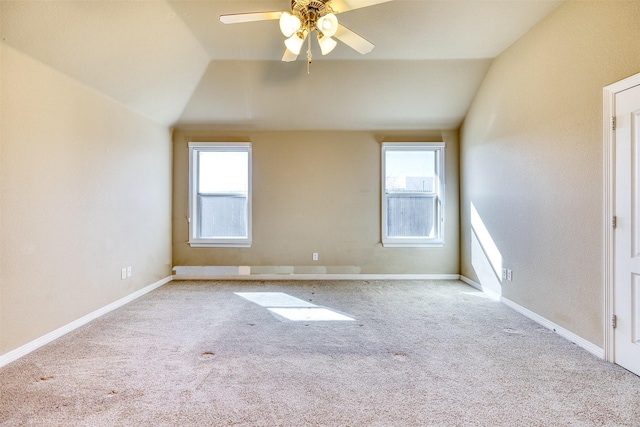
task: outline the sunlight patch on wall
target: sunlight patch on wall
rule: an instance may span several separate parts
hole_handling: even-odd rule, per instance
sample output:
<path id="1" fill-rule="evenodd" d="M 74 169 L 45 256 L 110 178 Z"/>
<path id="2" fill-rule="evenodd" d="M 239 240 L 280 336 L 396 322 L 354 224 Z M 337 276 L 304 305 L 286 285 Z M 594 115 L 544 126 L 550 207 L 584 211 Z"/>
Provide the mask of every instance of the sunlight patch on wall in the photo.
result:
<path id="1" fill-rule="evenodd" d="M 266 308 L 271 312 L 288 320 L 295 321 L 354 321 L 355 319 L 325 307 L 320 307 L 314 304 L 281 292 L 236 292 L 235 294 L 254 303 Z"/>
<path id="2" fill-rule="evenodd" d="M 470 206 L 471 214 L 471 226 L 478 239 L 479 243 L 481 244 L 487 258 L 498 278 L 501 277 L 502 267 L 502 256 L 498 248 L 472 202 Z"/>
<path id="3" fill-rule="evenodd" d="M 471 235 L 471 259 L 473 268 L 484 291 L 496 299 L 499 299 L 502 294 L 502 286 L 501 282 L 503 261 L 502 256 L 498 248 L 472 202 L 470 205 L 472 234 Z"/>

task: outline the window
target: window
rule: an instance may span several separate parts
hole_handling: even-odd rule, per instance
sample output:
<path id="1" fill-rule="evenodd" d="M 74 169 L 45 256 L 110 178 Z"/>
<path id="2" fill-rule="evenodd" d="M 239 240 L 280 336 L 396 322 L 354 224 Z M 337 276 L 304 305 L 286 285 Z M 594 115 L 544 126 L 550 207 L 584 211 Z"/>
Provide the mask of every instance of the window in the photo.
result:
<path id="1" fill-rule="evenodd" d="M 413 247 L 442 246 L 444 242 L 443 234 L 444 210 L 444 143 L 383 143 L 382 148 L 382 242 L 384 247 Z"/>
<path id="2" fill-rule="evenodd" d="M 190 196 L 189 201 L 189 242 L 192 247 L 249 247 L 251 243 L 251 143 L 189 143 Z"/>

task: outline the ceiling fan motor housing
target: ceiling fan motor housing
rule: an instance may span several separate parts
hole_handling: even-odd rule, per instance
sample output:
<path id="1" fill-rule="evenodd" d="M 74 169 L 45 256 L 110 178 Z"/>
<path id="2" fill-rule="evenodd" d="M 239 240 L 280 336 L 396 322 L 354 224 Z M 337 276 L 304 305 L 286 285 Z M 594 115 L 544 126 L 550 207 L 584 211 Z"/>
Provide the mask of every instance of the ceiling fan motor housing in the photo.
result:
<path id="1" fill-rule="evenodd" d="M 331 0 L 292 0 L 291 3 L 292 14 L 298 17 L 303 24 L 302 27 L 309 30 L 316 28 L 318 19 L 332 12 L 332 10 L 328 4 Z"/>

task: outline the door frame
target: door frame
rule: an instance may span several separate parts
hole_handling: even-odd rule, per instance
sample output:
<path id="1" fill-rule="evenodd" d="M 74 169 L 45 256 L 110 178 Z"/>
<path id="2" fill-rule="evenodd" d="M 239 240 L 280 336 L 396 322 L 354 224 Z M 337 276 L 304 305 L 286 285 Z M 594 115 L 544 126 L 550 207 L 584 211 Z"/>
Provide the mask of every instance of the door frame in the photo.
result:
<path id="1" fill-rule="evenodd" d="M 603 321 L 604 329 L 604 349 L 605 361 L 615 362 L 614 345 L 614 331 L 612 320 L 614 313 L 614 260 L 615 254 L 614 247 L 613 217 L 615 213 L 615 132 L 614 127 L 615 105 L 615 94 L 640 84 L 640 72 L 627 78 L 607 86 L 603 90 L 603 178 L 604 182 L 603 189 L 603 225 L 604 247 L 603 267 L 604 297 L 604 317 Z"/>

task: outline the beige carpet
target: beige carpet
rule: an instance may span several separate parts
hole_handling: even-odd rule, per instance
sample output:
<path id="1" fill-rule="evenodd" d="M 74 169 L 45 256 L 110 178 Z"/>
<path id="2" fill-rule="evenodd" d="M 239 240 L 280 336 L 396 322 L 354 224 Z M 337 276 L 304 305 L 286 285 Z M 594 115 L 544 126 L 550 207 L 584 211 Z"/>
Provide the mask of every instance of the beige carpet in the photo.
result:
<path id="1" fill-rule="evenodd" d="M 173 282 L 0 369 L 0 426 L 512 426 L 640 426 L 640 378 L 619 367 L 603 361 L 462 283 L 453 281 L 350 282 Z M 355 319 L 351 321 L 292 321 L 270 311 L 269 307 L 240 296 L 235 292 L 278 292 Z"/>

